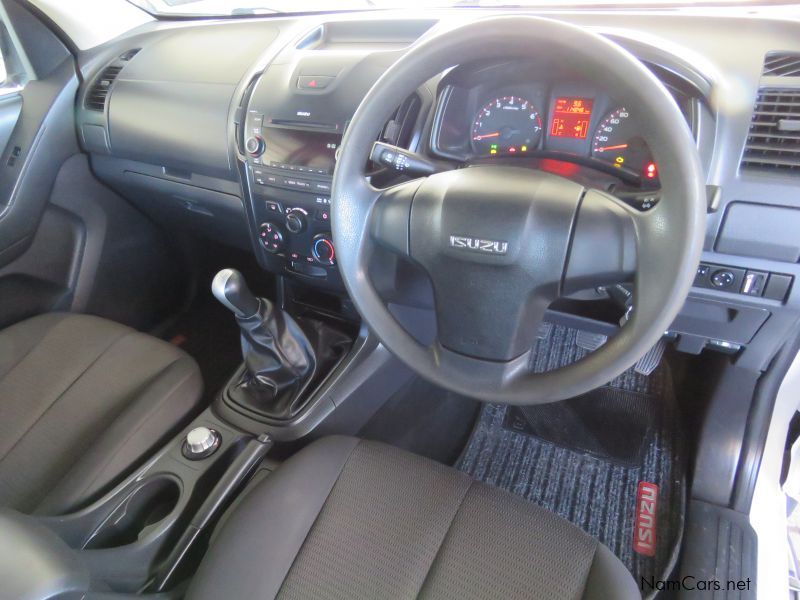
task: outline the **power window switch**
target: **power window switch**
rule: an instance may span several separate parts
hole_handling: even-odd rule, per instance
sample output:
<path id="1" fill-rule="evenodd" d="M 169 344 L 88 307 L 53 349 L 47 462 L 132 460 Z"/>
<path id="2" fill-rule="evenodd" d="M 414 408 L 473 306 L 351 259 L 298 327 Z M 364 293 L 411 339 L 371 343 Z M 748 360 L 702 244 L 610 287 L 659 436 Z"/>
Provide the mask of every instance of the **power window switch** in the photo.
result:
<path id="1" fill-rule="evenodd" d="M 769 274 L 765 272 L 753 271 L 748 270 L 744 276 L 740 292 L 745 295 L 761 297 L 766 286 L 767 280 Z"/>

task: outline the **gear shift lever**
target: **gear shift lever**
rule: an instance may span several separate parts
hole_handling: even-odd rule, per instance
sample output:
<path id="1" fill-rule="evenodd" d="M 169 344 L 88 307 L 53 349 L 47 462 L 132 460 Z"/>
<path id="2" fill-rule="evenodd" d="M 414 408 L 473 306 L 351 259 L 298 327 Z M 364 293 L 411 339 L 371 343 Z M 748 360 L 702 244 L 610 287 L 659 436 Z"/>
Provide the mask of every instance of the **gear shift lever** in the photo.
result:
<path id="1" fill-rule="evenodd" d="M 297 393 L 308 380 L 316 368 L 316 355 L 313 347 L 303 331 L 293 318 L 267 299 L 255 297 L 249 289 L 241 273 L 233 269 L 224 269 L 215 276 L 212 285 L 212 292 L 219 301 L 233 312 L 241 331 L 241 343 L 245 364 L 245 369 L 241 380 L 230 391 L 242 403 L 258 405 L 259 410 L 275 418 L 285 418 L 292 414 Z"/>
<path id="2" fill-rule="evenodd" d="M 237 318 L 247 318 L 253 316 L 259 309 L 259 301 L 251 292 L 243 276 L 239 271 L 232 269 L 223 269 L 217 273 L 212 282 L 212 292 L 216 299 L 233 312 Z"/>

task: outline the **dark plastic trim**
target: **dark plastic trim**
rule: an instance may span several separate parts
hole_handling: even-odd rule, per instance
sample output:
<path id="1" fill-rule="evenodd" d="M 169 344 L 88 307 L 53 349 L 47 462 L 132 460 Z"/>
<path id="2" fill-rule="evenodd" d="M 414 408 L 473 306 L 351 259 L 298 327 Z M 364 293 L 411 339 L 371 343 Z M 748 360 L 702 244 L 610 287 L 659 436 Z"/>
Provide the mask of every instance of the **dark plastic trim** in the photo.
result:
<path id="1" fill-rule="evenodd" d="M 756 482 L 778 392 L 786 374 L 800 350 L 800 323 L 795 323 L 790 338 L 777 354 L 767 370 L 757 383 L 742 442 L 742 449 L 732 497 L 731 506 L 734 510 L 744 513 L 749 513 L 753 497 Z"/>

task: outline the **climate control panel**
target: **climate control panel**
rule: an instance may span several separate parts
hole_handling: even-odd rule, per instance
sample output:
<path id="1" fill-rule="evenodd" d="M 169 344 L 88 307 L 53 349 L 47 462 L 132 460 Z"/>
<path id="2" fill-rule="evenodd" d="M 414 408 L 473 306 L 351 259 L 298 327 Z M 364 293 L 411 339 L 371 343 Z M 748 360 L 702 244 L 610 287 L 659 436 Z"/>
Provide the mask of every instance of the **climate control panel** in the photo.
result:
<path id="1" fill-rule="evenodd" d="M 271 254 L 284 254 L 286 247 L 284 229 L 295 235 L 301 234 L 306 228 L 305 223 L 301 226 L 296 212 L 303 209 L 293 208 L 287 214 L 283 225 L 272 221 L 266 221 L 260 224 L 258 236 L 260 246 L 267 252 Z M 335 266 L 335 250 L 330 232 L 323 232 L 315 235 L 311 240 L 309 251 L 303 258 L 313 258 L 313 262 L 327 266 Z M 300 253 L 294 251 L 289 254 L 290 258 L 297 260 L 301 258 Z"/>
<path id="2" fill-rule="evenodd" d="M 302 278 L 308 283 L 329 288 L 344 289 L 336 265 L 336 252 L 330 229 L 329 197 L 300 192 L 293 192 L 266 185 L 251 186 L 250 200 L 252 204 L 260 262 L 262 266 L 275 273 Z"/>

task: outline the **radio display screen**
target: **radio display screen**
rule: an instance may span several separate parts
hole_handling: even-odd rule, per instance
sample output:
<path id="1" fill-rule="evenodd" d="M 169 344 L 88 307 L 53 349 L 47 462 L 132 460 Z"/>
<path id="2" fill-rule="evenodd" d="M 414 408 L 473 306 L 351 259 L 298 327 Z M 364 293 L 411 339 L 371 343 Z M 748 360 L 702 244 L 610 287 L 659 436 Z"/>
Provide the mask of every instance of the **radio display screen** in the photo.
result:
<path id="1" fill-rule="evenodd" d="M 270 166 L 274 163 L 312 168 L 319 174 L 332 174 L 335 162 L 335 155 L 342 138 L 342 134 L 272 127 L 264 127 L 263 134 L 265 147 L 261 162 L 266 166 Z"/>

